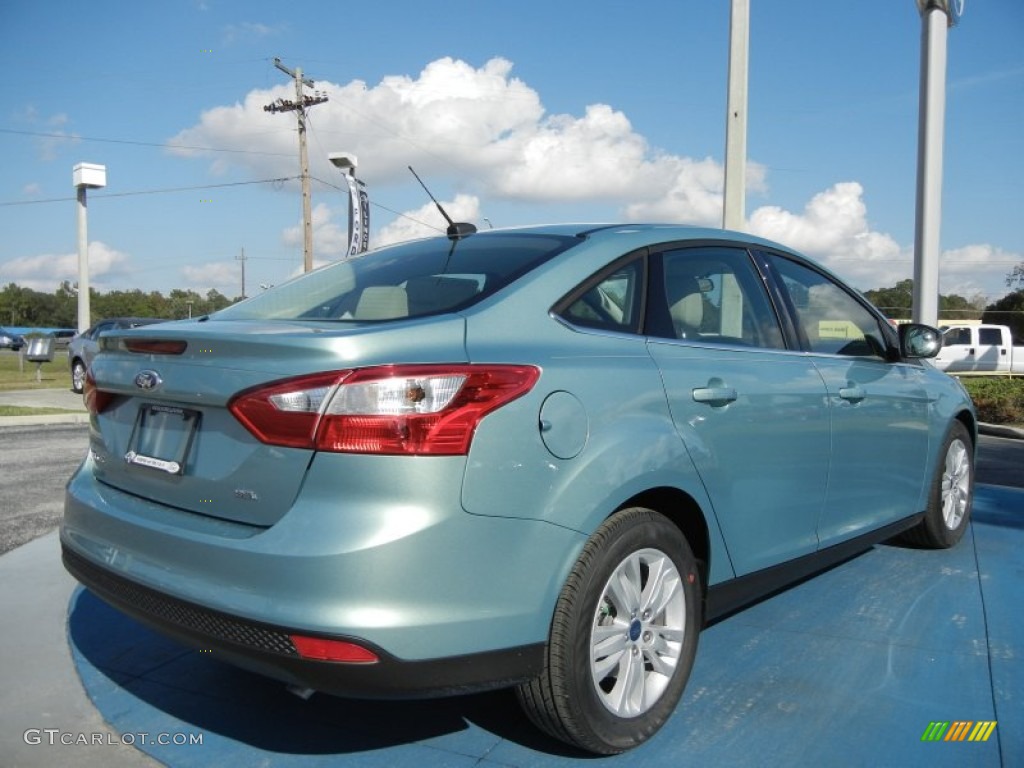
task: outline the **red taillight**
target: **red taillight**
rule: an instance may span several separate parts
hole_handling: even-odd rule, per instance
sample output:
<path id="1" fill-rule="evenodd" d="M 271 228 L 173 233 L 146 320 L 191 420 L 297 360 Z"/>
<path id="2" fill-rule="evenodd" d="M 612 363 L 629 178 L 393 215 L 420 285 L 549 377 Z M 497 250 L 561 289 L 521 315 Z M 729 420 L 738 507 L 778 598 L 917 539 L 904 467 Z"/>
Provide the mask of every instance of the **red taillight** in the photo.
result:
<path id="1" fill-rule="evenodd" d="M 323 403 L 335 386 L 343 380 L 352 371 L 337 371 L 329 373 L 287 379 L 240 393 L 229 404 L 229 408 L 236 418 L 256 437 L 263 443 L 290 447 L 312 448 L 316 429 L 320 420 Z"/>
<path id="2" fill-rule="evenodd" d="M 311 637 L 299 635 L 291 635 L 291 640 L 299 654 L 302 658 L 352 663 L 376 663 L 378 659 L 377 655 L 368 649 L 350 642 Z"/>
<path id="3" fill-rule="evenodd" d="M 531 366 L 501 365 L 404 365 L 339 371 L 280 381 L 239 394 L 229 405 L 232 412 L 258 439 L 265 443 L 335 452 L 431 455 L 458 455 L 467 453 L 476 427 L 485 415 L 528 392 L 539 377 L 539 370 Z"/>
<path id="4" fill-rule="evenodd" d="M 97 415 L 105 410 L 114 399 L 116 395 L 98 389 L 95 380 L 90 372 L 87 372 L 83 387 L 83 395 L 85 407 L 90 414 Z"/>

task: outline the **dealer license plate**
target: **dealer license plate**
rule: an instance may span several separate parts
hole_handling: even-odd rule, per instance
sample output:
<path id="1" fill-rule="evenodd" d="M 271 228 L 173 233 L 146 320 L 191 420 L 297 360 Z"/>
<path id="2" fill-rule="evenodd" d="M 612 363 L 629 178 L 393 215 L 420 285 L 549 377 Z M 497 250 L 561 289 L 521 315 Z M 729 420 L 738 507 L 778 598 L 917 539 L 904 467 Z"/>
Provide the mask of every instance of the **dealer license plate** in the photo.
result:
<path id="1" fill-rule="evenodd" d="M 140 407 L 124 459 L 129 464 L 177 475 L 183 474 L 186 460 L 200 420 L 200 413 L 194 410 L 153 404 L 145 404 Z"/>

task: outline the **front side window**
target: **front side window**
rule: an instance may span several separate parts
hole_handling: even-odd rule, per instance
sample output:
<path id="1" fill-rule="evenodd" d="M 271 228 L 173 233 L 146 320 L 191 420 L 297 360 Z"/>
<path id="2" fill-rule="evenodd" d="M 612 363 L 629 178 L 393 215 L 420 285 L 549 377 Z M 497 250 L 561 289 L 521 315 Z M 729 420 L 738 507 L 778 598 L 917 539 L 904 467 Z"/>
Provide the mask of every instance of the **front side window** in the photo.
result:
<path id="1" fill-rule="evenodd" d="M 663 335 L 692 342 L 749 346 L 777 349 L 785 348 L 777 316 L 747 252 L 741 248 L 711 246 L 684 248 L 662 252 L 663 296 L 670 320 Z"/>
<path id="2" fill-rule="evenodd" d="M 950 328 L 944 333 L 943 340 L 943 346 L 960 345 L 969 345 L 971 342 L 971 333 L 969 328 Z"/>
<path id="3" fill-rule="evenodd" d="M 774 254 L 765 254 L 779 272 L 796 314 L 810 351 L 816 353 L 885 358 L 887 345 L 878 318 L 845 289 L 824 275 L 801 264 Z"/>

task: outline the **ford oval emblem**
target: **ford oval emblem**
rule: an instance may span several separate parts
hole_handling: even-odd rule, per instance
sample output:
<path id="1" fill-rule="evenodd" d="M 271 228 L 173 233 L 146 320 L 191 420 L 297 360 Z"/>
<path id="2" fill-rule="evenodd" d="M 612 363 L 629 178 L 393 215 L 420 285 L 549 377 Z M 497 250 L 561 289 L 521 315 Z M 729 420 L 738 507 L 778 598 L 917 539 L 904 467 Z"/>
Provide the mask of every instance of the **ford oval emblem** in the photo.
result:
<path id="1" fill-rule="evenodd" d="M 162 383 L 162 379 L 156 371 L 150 370 L 144 370 L 135 375 L 134 382 L 137 387 L 144 390 L 151 390 L 156 388 Z"/>

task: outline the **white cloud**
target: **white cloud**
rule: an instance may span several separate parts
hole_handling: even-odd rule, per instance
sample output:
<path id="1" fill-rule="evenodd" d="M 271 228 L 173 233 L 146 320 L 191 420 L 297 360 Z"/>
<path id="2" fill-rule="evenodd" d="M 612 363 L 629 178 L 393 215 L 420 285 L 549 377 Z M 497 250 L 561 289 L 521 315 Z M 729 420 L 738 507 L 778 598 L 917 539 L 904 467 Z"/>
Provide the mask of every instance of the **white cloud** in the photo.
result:
<path id="1" fill-rule="evenodd" d="M 546 113 L 539 92 L 512 75 L 512 62 L 494 57 L 478 68 L 451 57 L 430 62 L 417 76 L 392 75 L 372 85 L 356 80 L 345 84 L 317 81 L 316 88 L 328 94 L 329 101 L 309 109 L 311 145 L 323 151 L 310 153 L 312 176 L 330 180 L 338 174 L 323 155 L 341 149 L 360 157 L 359 173 L 372 194 L 386 184 L 412 184 L 407 168 L 411 164 L 434 186 L 449 182 L 457 189 L 448 209 L 454 219 L 479 222 L 481 201 L 542 205 L 546 220 L 561 220 L 556 204 L 590 203 L 617 208 L 625 221 L 649 220 L 719 226 L 722 208 L 724 167 L 717 160 L 670 153 L 651 146 L 622 112 L 607 104 L 589 104 L 580 115 Z M 799 213 L 771 204 L 756 209 L 749 215 L 749 230 L 811 255 L 862 289 L 890 286 L 913 274 L 912 247 L 871 228 L 861 184 L 844 180 L 815 195 Z M 295 114 L 270 114 L 262 108 L 278 99 L 294 99 L 294 86 L 285 80 L 272 88 L 251 90 L 240 102 L 204 111 L 196 124 L 173 137 L 172 144 L 234 149 L 238 152 L 213 154 L 187 149 L 171 149 L 178 156 L 207 158 L 215 174 L 238 168 L 256 178 L 295 177 Z M 1021 260 L 990 245 L 973 245 L 943 257 L 942 290 L 1000 295 L 1006 261 Z M 347 211 L 318 205 L 314 214 L 314 250 L 318 260 L 343 254 L 347 238 Z M 400 217 L 376 231 L 372 246 L 427 234 L 432 230 Z M 751 161 L 747 174 L 747 190 L 767 192 L 767 170 Z M 430 203 L 407 215 L 428 220 L 443 231 L 444 223 Z M 301 227 L 284 232 L 285 243 L 301 249 Z"/>
<path id="2" fill-rule="evenodd" d="M 794 214 L 776 206 L 763 206 L 749 216 L 748 228 L 754 234 L 777 241 L 814 258 L 862 290 L 889 287 L 901 280 L 913 277 L 913 245 L 901 246 L 890 235 L 870 229 L 862 186 L 856 182 L 843 182 L 815 195 L 801 214 Z M 943 295 L 958 294 L 968 299 L 980 293 L 994 299 L 1006 293 L 1005 274 L 1023 257 L 987 244 L 976 244 L 942 252 L 939 263 L 940 291 Z"/>
<path id="3" fill-rule="evenodd" d="M 777 241 L 814 258 L 860 288 L 865 289 L 890 286 L 912 273 L 912 252 L 901 247 L 890 235 L 871 230 L 867 220 L 867 210 L 862 198 L 863 188 L 858 182 L 841 182 L 814 196 L 801 214 L 795 214 L 776 206 L 764 206 L 753 211 L 748 220 L 748 230 L 754 234 Z"/>
<path id="4" fill-rule="evenodd" d="M 71 120 L 66 113 L 57 113 L 48 117 L 42 116 L 34 105 L 28 105 L 17 116 L 20 121 L 29 125 L 39 132 L 34 141 L 39 159 L 48 162 L 57 159 L 59 150 L 65 146 L 79 144 L 81 140 L 78 134 L 64 130 Z"/>
<path id="5" fill-rule="evenodd" d="M 53 292 L 63 280 L 78 282 L 78 253 L 46 254 L 21 257 L 9 260 L 0 265 L 0 274 L 5 275 L 5 281 L 14 282 L 21 286 L 45 292 Z M 100 241 L 94 241 L 89 244 L 89 269 L 90 285 L 97 289 L 103 289 L 104 285 L 130 272 L 130 257 Z"/>
<path id="6" fill-rule="evenodd" d="M 604 201 L 621 204 L 626 217 L 638 218 L 652 212 L 662 219 L 708 223 L 720 215 L 722 166 L 711 159 L 698 160 L 656 151 L 631 125 L 624 113 L 604 104 L 589 105 L 582 117 L 545 113 L 538 93 L 511 74 L 512 63 L 496 57 L 477 69 L 461 60 L 442 58 L 427 65 L 417 78 L 390 75 L 371 88 L 359 80 L 343 85 L 317 80 L 316 87 L 329 95 L 329 101 L 309 109 L 309 123 L 319 145 L 352 152 L 364 160 L 357 172 L 369 185 L 409 181 L 408 164 L 436 179 L 443 176 L 455 179 L 481 197 L 527 201 Z M 242 149 L 246 152 L 218 154 L 210 164 L 216 174 L 238 165 L 261 177 L 295 176 L 295 120 L 292 113 L 267 113 L 263 107 L 279 99 L 294 100 L 293 86 L 286 82 L 271 88 L 250 91 L 242 102 L 205 111 L 197 124 L 171 138 L 170 145 Z M 330 180 L 337 172 L 325 158 L 310 154 L 311 172 Z M 749 175 L 752 188 L 762 187 L 763 170 L 754 164 Z M 199 150 L 170 149 L 183 156 L 202 156 Z"/>
<path id="7" fill-rule="evenodd" d="M 375 230 L 371 221 L 370 248 L 394 243 L 443 233 L 448 225 L 432 201 L 416 209 L 404 212 L 386 225 Z M 348 249 L 348 207 L 331 208 L 325 204 L 317 204 L 312 211 L 314 266 L 319 266 L 344 256 Z M 439 201 L 454 221 L 476 222 L 480 220 L 480 208 L 479 199 L 473 195 L 459 194 L 451 201 Z M 301 220 L 281 233 L 284 244 L 301 250 L 304 242 Z"/>
<path id="8" fill-rule="evenodd" d="M 313 228 L 314 255 L 317 257 L 326 256 L 338 257 L 346 253 L 348 246 L 348 208 L 343 208 L 338 215 L 342 222 L 338 223 L 332 220 L 336 213 L 327 204 L 320 203 L 313 207 L 311 214 L 311 221 Z M 287 228 L 282 234 L 283 244 L 302 249 L 305 243 L 301 219 L 295 226 Z"/>
<path id="9" fill-rule="evenodd" d="M 941 294 L 956 294 L 969 298 L 979 293 L 983 294 L 993 301 L 1012 290 L 1005 284 L 1006 277 L 1012 270 L 1015 264 L 1024 263 L 1024 254 L 1010 252 L 989 244 L 975 244 L 943 252 L 940 261 L 940 270 Z"/>
<path id="10" fill-rule="evenodd" d="M 411 211 L 406 212 L 376 233 L 371 242 L 371 248 L 402 241 L 436 235 L 444 232 L 449 225 L 432 202 Z M 473 222 L 480 221 L 479 199 L 475 196 L 460 194 L 451 201 L 441 201 L 441 205 L 452 219 L 457 222 Z"/>
<path id="11" fill-rule="evenodd" d="M 230 298 L 241 294 L 240 266 L 237 260 L 228 262 L 212 262 L 200 265 L 186 265 L 182 267 L 181 273 L 188 287 L 203 296 L 212 288 Z M 248 286 L 246 291 L 251 292 Z"/>

